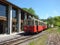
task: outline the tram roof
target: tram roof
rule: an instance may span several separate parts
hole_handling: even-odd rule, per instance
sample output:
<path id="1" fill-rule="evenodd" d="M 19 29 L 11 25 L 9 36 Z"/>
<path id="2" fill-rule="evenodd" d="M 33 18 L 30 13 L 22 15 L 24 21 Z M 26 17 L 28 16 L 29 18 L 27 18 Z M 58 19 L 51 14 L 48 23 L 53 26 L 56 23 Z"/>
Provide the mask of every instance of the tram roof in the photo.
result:
<path id="1" fill-rule="evenodd" d="M 42 21 L 38 19 L 33 19 L 35 20 L 45 24 L 47 24 L 47 23 Z"/>

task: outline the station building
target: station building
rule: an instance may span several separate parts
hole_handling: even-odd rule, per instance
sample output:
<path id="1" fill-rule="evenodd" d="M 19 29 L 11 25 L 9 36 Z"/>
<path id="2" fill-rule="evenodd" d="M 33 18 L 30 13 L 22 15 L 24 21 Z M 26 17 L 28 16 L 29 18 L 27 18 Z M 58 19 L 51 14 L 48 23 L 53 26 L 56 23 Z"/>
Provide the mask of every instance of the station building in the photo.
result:
<path id="1" fill-rule="evenodd" d="M 33 15 L 29 13 L 17 6 L 13 4 L 12 3 L 5 0 L 0 0 L 0 34 L 10 34 L 17 33 L 21 32 L 21 31 L 23 28 L 24 19 L 28 19 L 30 15 L 32 18 L 33 16 Z"/>

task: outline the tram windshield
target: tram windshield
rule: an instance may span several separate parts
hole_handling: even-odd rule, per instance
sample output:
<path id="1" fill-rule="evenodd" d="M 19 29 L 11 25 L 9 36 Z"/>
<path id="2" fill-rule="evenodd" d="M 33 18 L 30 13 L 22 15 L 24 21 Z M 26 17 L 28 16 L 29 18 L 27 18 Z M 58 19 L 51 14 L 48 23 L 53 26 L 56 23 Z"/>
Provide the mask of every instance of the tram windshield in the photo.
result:
<path id="1" fill-rule="evenodd" d="M 24 25 L 26 25 L 30 26 L 34 25 L 34 20 L 24 20 Z"/>

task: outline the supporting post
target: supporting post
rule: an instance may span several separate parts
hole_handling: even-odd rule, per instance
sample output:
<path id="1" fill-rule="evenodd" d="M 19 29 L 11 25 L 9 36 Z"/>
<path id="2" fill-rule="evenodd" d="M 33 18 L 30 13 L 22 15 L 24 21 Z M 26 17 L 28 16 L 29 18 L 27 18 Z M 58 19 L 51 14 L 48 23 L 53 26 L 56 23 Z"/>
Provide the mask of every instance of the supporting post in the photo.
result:
<path id="1" fill-rule="evenodd" d="M 8 34 L 11 34 L 12 32 L 12 7 L 13 6 L 9 5 L 8 16 Z"/>
<path id="2" fill-rule="evenodd" d="M 27 18 L 27 13 L 25 13 L 25 17 L 24 20 L 28 19 Z"/>
<path id="3" fill-rule="evenodd" d="M 28 19 L 31 19 L 31 16 L 29 15 Z"/>
<path id="4" fill-rule="evenodd" d="M 18 9 L 18 13 L 17 20 L 17 28 L 18 32 L 21 32 L 21 11 L 22 10 Z"/>

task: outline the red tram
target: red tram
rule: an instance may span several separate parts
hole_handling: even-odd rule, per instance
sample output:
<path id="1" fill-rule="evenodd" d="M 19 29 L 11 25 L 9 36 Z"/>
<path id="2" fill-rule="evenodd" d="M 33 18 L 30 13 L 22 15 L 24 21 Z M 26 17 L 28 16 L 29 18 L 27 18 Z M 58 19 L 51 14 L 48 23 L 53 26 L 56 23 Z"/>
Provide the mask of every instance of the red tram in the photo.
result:
<path id="1" fill-rule="evenodd" d="M 46 23 L 43 22 L 39 20 L 32 18 L 33 19 L 24 20 L 24 32 L 29 33 L 35 33 L 40 32 L 47 28 L 47 27 Z"/>

